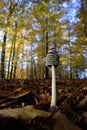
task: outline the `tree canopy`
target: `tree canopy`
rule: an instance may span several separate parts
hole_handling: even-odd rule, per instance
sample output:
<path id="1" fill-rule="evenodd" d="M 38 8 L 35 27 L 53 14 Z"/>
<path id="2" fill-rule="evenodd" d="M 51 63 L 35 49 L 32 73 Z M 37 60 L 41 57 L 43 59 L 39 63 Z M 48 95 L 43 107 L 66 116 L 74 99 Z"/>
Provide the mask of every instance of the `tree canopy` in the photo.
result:
<path id="1" fill-rule="evenodd" d="M 49 45 L 50 45 L 54 44 L 56 47 L 58 51 L 60 58 L 60 64 L 57 68 L 57 78 L 66 78 L 66 77 L 71 79 L 80 78 L 86 78 L 87 76 L 87 1 L 85 0 L 75 0 L 77 1 L 71 0 L 27 0 L 1 0 L 0 3 L 0 55 L 1 53 L 0 62 L 0 78 L 3 79 L 19 79 L 17 78 L 25 79 L 40 78 L 44 78 L 47 73 L 44 60 L 46 56 L 48 49 Z M 50 70 L 48 72 L 49 77 L 51 77 Z"/>

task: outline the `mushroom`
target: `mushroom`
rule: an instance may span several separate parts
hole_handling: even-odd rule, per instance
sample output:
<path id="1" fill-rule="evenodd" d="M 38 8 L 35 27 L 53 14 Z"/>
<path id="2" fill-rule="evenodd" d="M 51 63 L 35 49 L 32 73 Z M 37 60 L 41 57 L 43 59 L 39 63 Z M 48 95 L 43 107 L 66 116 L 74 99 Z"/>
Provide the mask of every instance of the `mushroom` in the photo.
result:
<path id="1" fill-rule="evenodd" d="M 47 54 L 46 61 L 46 65 L 49 69 L 50 67 L 52 71 L 52 94 L 51 103 L 51 107 L 57 106 L 56 105 L 56 69 L 59 64 L 59 59 L 58 52 L 57 52 L 55 47 L 50 47 Z"/>

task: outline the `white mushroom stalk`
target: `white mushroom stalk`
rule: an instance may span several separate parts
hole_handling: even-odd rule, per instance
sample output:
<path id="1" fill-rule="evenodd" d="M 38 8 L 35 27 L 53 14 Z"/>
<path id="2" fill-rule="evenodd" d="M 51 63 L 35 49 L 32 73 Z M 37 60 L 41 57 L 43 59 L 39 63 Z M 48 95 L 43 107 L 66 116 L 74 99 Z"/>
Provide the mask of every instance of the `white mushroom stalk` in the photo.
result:
<path id="1" fill-rule="evenodd" d="M 58 52 L 57 52 L 55 47 L 51 47 L 48 52 L 46 59 L 46 66 L 50 67 L 52 70 L 52 93 L 51 97 L 52 95 L 51 102 L 51 107 L 52 107 L 56 106 L 56 67 L 57 67 L 59 63 L 59 59 Z"/>
<path id="2" fill-rule="evenodd" d="M 52 66 L 52 96 L 51 103 L 51 107 L 56 106 L 56 77 L 55 66 Z"/>

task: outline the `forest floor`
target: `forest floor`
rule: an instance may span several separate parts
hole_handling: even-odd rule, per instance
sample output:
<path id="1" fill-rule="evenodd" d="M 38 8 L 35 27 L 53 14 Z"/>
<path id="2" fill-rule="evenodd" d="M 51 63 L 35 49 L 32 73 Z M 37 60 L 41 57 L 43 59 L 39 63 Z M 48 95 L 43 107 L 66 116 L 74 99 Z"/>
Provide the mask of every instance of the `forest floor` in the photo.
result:
<path id="1" fill-rule="evenodd" d="M 42 79 L 38 79 L 38 80 L 0 80 L 0 130 L 8 130 L 6 129 L 12 130 L 10 129 L 16 130 L 20 129 L 21 130 L 87 130 L 87 79 L 83 79 L 69 80 L 65 79 L 65 80 L 60 79 L 56 79 L 57 103 L 55 104 L 57 105 L 52 108 L 50 107 L 51 97 L 51 79 L 46 80 Z"/>

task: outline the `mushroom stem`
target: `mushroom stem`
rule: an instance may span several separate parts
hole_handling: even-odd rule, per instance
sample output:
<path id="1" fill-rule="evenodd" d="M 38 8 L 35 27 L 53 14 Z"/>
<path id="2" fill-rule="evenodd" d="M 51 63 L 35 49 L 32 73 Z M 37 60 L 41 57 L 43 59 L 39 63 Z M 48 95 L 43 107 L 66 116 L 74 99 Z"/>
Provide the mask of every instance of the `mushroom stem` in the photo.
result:
<path id="1" fill-rule="evenodd" d="M 51 107 L 56 106 L 56 77 L 55 66 L 52 66 L 52 96 L 51 103 Z"/>

